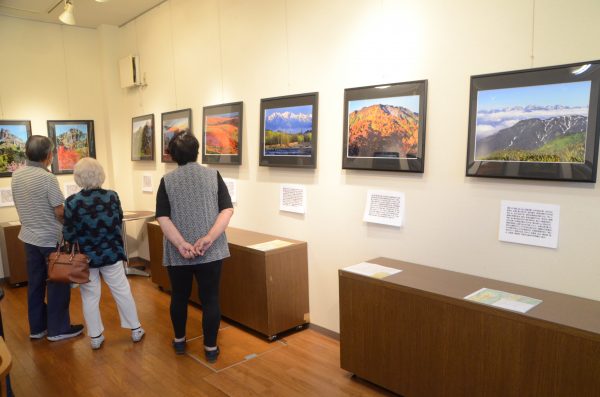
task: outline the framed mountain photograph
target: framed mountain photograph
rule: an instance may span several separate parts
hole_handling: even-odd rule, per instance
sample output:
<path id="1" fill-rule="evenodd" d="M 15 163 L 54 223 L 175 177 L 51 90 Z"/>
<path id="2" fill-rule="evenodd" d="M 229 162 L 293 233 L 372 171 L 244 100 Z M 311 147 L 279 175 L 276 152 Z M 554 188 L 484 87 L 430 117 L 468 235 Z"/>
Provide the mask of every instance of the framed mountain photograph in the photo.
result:
<path id="1" fill-rule="evenodd" d="M 0 120 L 0 177 L 11 177 L 13 172 L 26 164 L 25 145 L 27 140 L 31 135 L 31 123 L 27 120 Z"/>
<path id="2" fill-rule="evenodd" d="M 468 146 L 466 176 L 589 182 L 596 182 L 599 128 L 598 122 L 600 82 L 600 60 L 566 65 L 474 76 L 471 77 Z"/>
<path id="3" fill-rule="evenodd" d="M 154 114 L 147 114 L 149 115 L 140 116 L 132 118 L 132 129 L 131 152 L 131 161 L 154 160 L 154 139 L 155 135 L 154 130 Z"/>
<path id="4" fill-rule="evenodd" d="M 242 160 L 242 136 L 243 114 L 243 102 L 232 103 L 203 107 L 203 114 L 202 156 L 202 164 L 227 164 L 240 165 Z"/>
<path id="5" fill-rule="evenodd" d="M 72 121 L 47 121 L 48 131 L 48 135 L 54 144 L 54 156 L 52 166 L 52 170 L 54 174 L 72 174 L 76 163 L 83 157 L 95 157 L 94 123 L 92 120 Z"/>
<path id="6" fill-rule="evenodd" d="M 342 166 L 345 169 L 416 172 L 420 173 L 424 172 L 425 130 L 427 99 L 427 80 L 346 89 L 344 95 L 344 134 Z"/>
<path id="7" fill-rule="evenodd" d="M 168 147 L 169 143 L 174 136 L 187 133 L 192 133 L 192 110 L 190 108 L 163 113 L 161 115 L 161 162 L 173 162 L 168 151 Z"/>
<path id="8" fill-rule="evenodd" d="M 318 116 L 318 93 L 309 93 L 304 94 L 263 99 L 261 100 L 260 133 L 260 156 L 259 165 L 266 166 L 308 168 L 315 168 L 317 156 Z"/>

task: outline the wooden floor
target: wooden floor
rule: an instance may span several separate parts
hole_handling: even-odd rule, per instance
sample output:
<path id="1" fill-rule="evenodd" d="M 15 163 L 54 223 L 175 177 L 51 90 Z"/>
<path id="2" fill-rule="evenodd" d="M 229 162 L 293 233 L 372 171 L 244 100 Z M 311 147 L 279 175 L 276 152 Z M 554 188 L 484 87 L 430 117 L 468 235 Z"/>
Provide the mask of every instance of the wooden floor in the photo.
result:
<path id="1" fill-rule="evenodd" d="M 101 305 L 106 340 L 101 350 L 91 351 L 88 336 L 57 342 L 44 340 L 31 341 L 29 337 L 26 296 L 27 287 L 15 288 L 4 286 L 6 296 L 0 304 L 3 319 L 6 342 L 13 356 L 13 366 L 10 373 L 13 390 L 17 397 L 32 396 L 146 396 L 393 396 L 393 394 L 368 383 L 353 378 L 339 366 L 339 342 L 309 329 L 296 332 L 272 343 L 226 322 L 222 322 L 219 338 L 222 354 L 213 366 L 205 362 L 202 352 L 201 310 L 190 305 L 187 330 L 188 348 L 186 355 L 176 356 L 171 347 L 172 330 L 169 315 L 169 295 L 160 291 L 147 277 L 129 276 L 140 319 L 147 333 L 141 343 L 132 343 L 129 330 L 120 329 L 118 312 L 108 289 L 103 285 Z M 72 323 L 83 323 L 79 289 L 72 289 L 71 312 Z"/>

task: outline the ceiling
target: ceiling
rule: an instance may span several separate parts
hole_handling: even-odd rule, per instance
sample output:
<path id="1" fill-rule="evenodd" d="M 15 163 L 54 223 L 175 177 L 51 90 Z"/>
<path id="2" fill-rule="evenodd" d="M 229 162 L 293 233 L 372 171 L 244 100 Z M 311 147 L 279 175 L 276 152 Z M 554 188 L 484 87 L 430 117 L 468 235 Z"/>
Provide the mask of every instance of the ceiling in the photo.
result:
<path id="1" fill-rule="evenodd" d="M 101 3 L 91 0 L 72 0 L 76 25 L 80 27 L 95 28 L 102 24 L 120 26 L 167 0 L 112 0 Z M 0 0 L 0 15 L 8 16 L 38 21 L 61 24 L 57 17 L 63 12 L 64 4 L 63 0 Z"/>

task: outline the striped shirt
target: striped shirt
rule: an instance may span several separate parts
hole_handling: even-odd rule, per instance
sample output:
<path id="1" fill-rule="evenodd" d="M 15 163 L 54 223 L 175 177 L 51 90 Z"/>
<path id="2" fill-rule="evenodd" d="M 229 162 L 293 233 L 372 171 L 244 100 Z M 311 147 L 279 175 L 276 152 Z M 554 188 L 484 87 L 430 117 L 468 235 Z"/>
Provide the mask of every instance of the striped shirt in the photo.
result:
<path id="1" fill-rule="evenodd" d="M 44 167 L 42 163 L 28 161 L 26 166 L 14 172 L 11 185 L 13 198 L 21 224 L 19 239 L 26 243 L 41 247 L 55 247 L 61 236 L 62 225 L 56 220 L 54 208 L 63 204 L 64 198 L 59 186 L 57 178 Z"/>

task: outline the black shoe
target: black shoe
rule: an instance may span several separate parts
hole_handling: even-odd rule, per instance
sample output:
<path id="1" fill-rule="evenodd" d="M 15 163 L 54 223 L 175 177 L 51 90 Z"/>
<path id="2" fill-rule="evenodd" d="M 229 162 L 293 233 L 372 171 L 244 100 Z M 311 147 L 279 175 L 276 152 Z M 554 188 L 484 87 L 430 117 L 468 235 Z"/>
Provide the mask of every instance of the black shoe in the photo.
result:
<path id="1" fill-rule="evenodd" d="M 185 354 L 186 346 L 186 341 L 184 340 L 185 341 L 176 342 L 174 339 L 172 342 L 172 345 L 177 355 L 181 355 Z"/>
<path id="2" fill-rule="evenodd" d="M 210 363 L 215 363 L 220 353 L 220 350 L 218 346 L 216 350 L 205 350 L 205 356 L 206 360 Z"/>
<path id="3" fill-rule="evenodd" d="M 84 328 L 83 325 L 78 324 L 76 325 L 71 325 L 70 329 L 66 332 L 65 333 L 53 336 L 49 336 L 46 338 L 50 341 L 58 341 L 78 336 L 78 335 L 82 334 Z"/>

